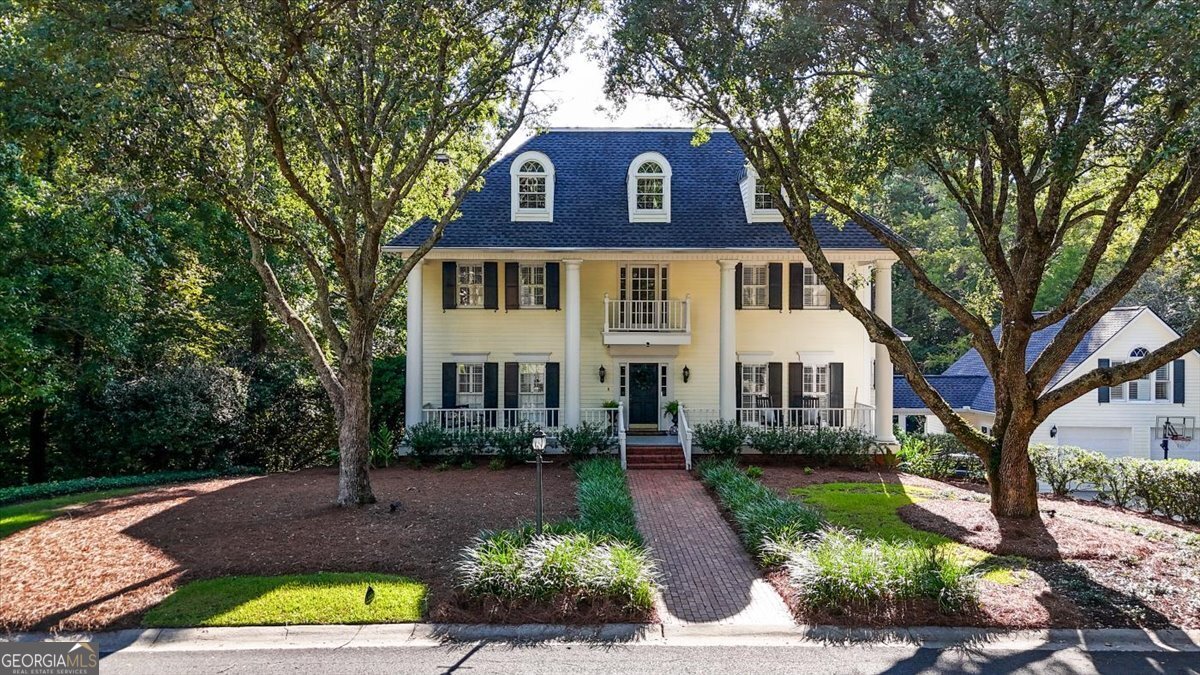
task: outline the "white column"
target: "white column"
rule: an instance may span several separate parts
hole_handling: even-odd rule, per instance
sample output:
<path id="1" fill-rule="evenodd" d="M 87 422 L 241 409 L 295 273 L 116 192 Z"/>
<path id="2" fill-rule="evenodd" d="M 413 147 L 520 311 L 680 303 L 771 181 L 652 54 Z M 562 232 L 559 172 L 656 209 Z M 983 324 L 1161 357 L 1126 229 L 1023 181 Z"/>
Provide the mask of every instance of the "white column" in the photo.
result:
<path id="1" fill-rule="evenodd" d="M 720 296 L 719 363 L 719 412 L 721 419 L 733 421 L 736 417 L 737 399 L 736 394 L 738 385 L 735 381 L 736 346 L 735 279 L 736 260 L 719 260 L 721 271 Z"/>
<path id="2" fill-rule="evenodd" d="M 406 403 L 405 407 L 406 425 L 411 426 L 422 422 L 423 398 L 423 261 L 418 261 L 407 277 L 406 344 Z"/>
<path id="3" fill-rule="evenodd" d="M 562 402 L 563 406 L 563 423 L 568 426 L 579 425 L 581 394 L 580 364 L 581 320 L 580 293 L 580 272 L 581 260 L 574 259 L 561 261 L 565 270 L 564 298 L 565 318 L 564 381 Z"/>
<path id="4" fill-rule="evenodd" d="M 895 443 L 892 420 L 893 412 L 893 369 L 890 354 L 885 346 L 877 343 L 875 347 L 875 359 L 876 363 L 875 374 L 875 429 L 877 440 L 882 443 Z M 875 272 L 876 314 L 888 324 L 892 325 L 892 260 L 880 260 L 876 262 Z"/>

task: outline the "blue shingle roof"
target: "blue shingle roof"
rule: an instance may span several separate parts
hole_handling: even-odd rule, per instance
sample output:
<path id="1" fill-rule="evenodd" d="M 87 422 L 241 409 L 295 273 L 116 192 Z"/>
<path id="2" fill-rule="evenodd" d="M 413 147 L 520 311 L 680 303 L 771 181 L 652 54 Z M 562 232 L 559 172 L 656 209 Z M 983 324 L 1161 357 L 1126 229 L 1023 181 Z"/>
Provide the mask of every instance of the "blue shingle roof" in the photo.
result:
<path id="1" fill-rule="evenodd" d="M 1084 361 L 1101 346 L 1132 321 L 1145 307 L 1116 307 L 1105 314 L 1085 336 L 1076 347 L 1053 378 L 1049 386 L 1052 387 Z M 1036 333 L 1032 336 L 1026 351 L 1026 368 L 1030 367 L 1033 363 L 1050 344 L 1065 325 L 1066 318 Z M 945 370 L 944 375 L 989 375 L 978 351 L 973 348 L 957 361 Z M 993 337 L 998 340 L 1000 335 L 1000 326 L 993 328 Z"/>
<path id="2" fill-rule="evenodd" d="M 969 407 L 974 410 L 995 412 L 994 383 L 977 350 L 971 349 L 939 376 L 928 376 L 929 381 L 954 408 Z M 1106 313 L 1083 338 L 1054 377 L 1049 386 L 1054 386 L 1099 349 L 1143 311 L 1149 311 L 1145 306 L 1115 308 Z M 1062 329 L 1065 319 L 1033 334 L 1026 352 L 1027 369 L 1049 345 Z M 903 377 L 897 376 L 894 383 L 894 408 L 921 409 L 927 408 Z M 993 328 L 993 337 L 999 340 L 1000 326 Z"/>
<path id="3" fill-rule="evenodd" d="M 796 245 L 781 223 L 747 223 L 739 186 L 744 169 L 744 155 L 729 133 L 716 131 L 704 145 L 692 146 L 692 134 L 678 130 L 553 130 L 534 136 L 486 171 L 482 189 L 465 197 L 459 218 L 448 225 L 439 248 L 523 248 L 546 249 L 632 248 L 669 249 L 796 249 Z M 510 164 L 523 151 L 540 151 L 549 157 L 555 168 L 554 223 L 510 221 Z M 629 223 L 626 181 L 630 162 L 642 152 L 660 152 L 671 165 L 671 223 Z M 814 216 L 814 226 L 822 246 L 828 249 L 883 249 L 869 233 L 851 222 L 840 228 L 821 214 Z M 432 225 L 426 218 L 391 240 L 389 246 L 416 247 L 428 236 Z"/>
<path id="4" fill-rule="evenodd" d="M 994 412 L 994 405 L 990 378 L 986 376 L 952 376 L 942 375 L 940 376 L 926 376 L 929 382 L 949 404 L 952 408 L 959 409 L 968 407 L 975 410 Z M 928 407 L 913 390 L 904 376 L 895 376 L 893 388 L 893 405 L 895 409 L 924 409 Z M 986 388 L 987 394 L 981 397 Z"/>

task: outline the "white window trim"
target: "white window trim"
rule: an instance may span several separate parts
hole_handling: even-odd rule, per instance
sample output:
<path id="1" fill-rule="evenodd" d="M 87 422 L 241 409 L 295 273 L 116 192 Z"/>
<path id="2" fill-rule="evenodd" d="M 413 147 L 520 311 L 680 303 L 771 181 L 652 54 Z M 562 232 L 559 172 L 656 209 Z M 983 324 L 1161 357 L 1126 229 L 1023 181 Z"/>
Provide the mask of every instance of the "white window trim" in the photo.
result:
<path id="1" fill-rule="evenodd" d="M 783 216 L 778 208 L 768 209 L 756 209 L 756 195 L 759 178 L 755 169 L 748 162 L 745 166 L 745 175 L 743 179 L 743 193 L 744 207 L 748 223 L 759 222 L 783 222 Z M 787 195 L 782 194 L 776 195 L 776 199 L 782 198 L 787 204 Z"/>
<path id="2" fill-rule="evenodd" d="M 518 407 L 522 409 L 540 409 L 546 407 L 546 362 L 521 362 L 518 366 Z M 542 392 L 526 391 L 526 377 L 527 367 L 540 367 L 542 380 Z M 537 405 L 527 405 L 528 401 L 533 401 Z"/>
<path id="3" fill-rule="evenodd" d="M 647 152 L 639 155 L 631 162 L 628 169 L 627 182 L 628 210 L 630 222 L 670 222 L 672 170 L 669 162 L 658 152 Z M 636 208 L 637 189 L 636 185 L 638 168 L 647 161 L 657 162 L 663 168 L 663 210 L 640 210 Z"/>
<path id="4" fill-rule="evenodd" d="M 455 363 L 481 364 L 487 362 L 491 352 L 454 352 L 450 354 Z"/>
<path id="5" fill-rule="evenodd" d="M 546 267 L 544 263 L 525 263 L 523 262 L 518 264 L 518 304 L 521 309 L 544 309 L 546 306 L 546 290 L 547 284 Z M 526 304 L 524 301 L 525 295 L 524 290 L 527 285 L 524 283 L 523 276 L 524 268 L 541 268 L 542 272 L 542 302 L 539 304 Z M 536 284 L 527 284 L 533 286 Z"/>
<path id="6" fill-rule="evenodd" d="M 484 262 L 459 262 L 455 268 L 455 294 L 456 308 L 461 309 L 486 309 L 486 266 Z M 461 275 L 464 267 L 473 267 L 479 269 L 479 276 L 480 280 L 478 284 L 468 284 L 472 287 L 477 285 L 480 289 L 479 296 L 479 302 L 474 304 L 464 304 L 462 301 L 462 290 L 464 286 L 461 282 Z"/>
<path id="7" fill-rule="evenodd" d="M 769 263 L 743 263 L 742 276 L 742 309 L 768 309 L 770 304 L 770 272 Z M 745 291 L 747 287 L 763 289 L 761 304 L 751 304 L 747 302 Z M 763 282 L 760 284 L 748 284 L 746 271 L 752 269 L 762 270 L 763 276 Z"/>
<path id="8" fill-rule="evenodd" d="M 459 362 L 455 374 L 456 405 L 476 408 L 473 404 L 477 404 L 477 408 L 482 409 L 486 390 L 486 374 L 483 363 Z M 470 390 L 464 390 L 461 375 L 464 368 L 474 371 L 478 368 L 478 391 Z M 472 373 L 467 380 L 468 385 L 474 385 L 476 380 Z"/>
<path id="9" fill-rule="evenodd" d="M 805 263 L 802 274 L 804 275 L 803 282 L 802 291 L 805 295 L 803 305 L 805 310 L 812 309 L 816 310 L 825 309 L 830 309 L 832 301 L 831 295 L 828 289 L 816 273 L 814 268 L 811 264 Z M 818 287 L 823 291 L 824 301 L 823 303 L 816 302 L 817 292 Z M 814 301 L 810 303 L 808 295 L 811 291 Z M 810 272 L 814 281 L 810 283 L 809 278 Z"/>
<path id="10" fill-rule="evenodd" d="M 736 351 L 738 361 L 745 365 L 765 365 L 769 363 L 774 351 Z"/>
<path id="11" fill-rule="evenodd" d="M 1142 377 L 1127 381 L 1109 388 L 1109 403 L 1115 403 L 1142 405 L 1152 405 L 1173 404 L 1173 370 L 1169 362 L 1158 369 L 1148 373 Z M 1118 366 L 1144 358 L 1145 355 L 1133 356 L 1137 350 L 1144 350 L 1147 355 L 1152 351 L 1144 346 L 1139 345 L 1130 350 L 1129 356 L 1123 360 L 1112 359 L 1109 366 Z M 1139 388 L 1144 384 L 1148 392 L 1148 398 L 1140 398 L 1141 391 L 1138 398 L 1131 398 L 1129 394 L 1130 384 L 1136 384 Z M 1166 396 L 1162 398 L 1157 398 L 1157 386 L 1159 382 L 1166 382 Z M 1166 376 L 1162 381 L 1157 376 L 1159 370 L 1165 368 Z"/>
<path id="12" fill-rule="evenodd" d="M 554 165 L 544 153 L 533 151 L 526 151 L 517 156 L 510 165 L 510 186 L 511 220 L 515 222 L 553 222 L 555 183 L 555 172 Z M 519 207 L 519 187 L 520 167 L 529 160 L 540 162 L 545 170 L 546 188 L 546 209 L 523 209 Z"/>
<path id="13" fill-rule="evenodd" d="M 758 397 L 763 396 L 770 396 L 770 378 L 769 367 L 767 363 L 742 363 L 742 378 L 739 384 L 739 394 L 738 407 L 744 409 L 758 409 Z M 761 390 L 753 391 L 747 391 L 747 373 L 759 371 L 762 373 Z M 757 386 L 759 382 L 755 378 L 754 382 Z M 747 397 L 749 397 L 750 405 L 747 405 Z"/>

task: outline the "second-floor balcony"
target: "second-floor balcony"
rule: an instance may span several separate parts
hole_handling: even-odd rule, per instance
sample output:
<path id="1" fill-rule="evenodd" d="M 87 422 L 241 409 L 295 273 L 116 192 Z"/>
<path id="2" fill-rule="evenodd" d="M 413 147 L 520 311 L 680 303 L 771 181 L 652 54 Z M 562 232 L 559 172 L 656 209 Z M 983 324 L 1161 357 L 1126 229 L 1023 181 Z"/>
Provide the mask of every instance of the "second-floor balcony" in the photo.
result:
<path id="1" fill-rule="evenodd" d="M 604 303 L 604 320 L 603 335 L 605 344 L 691 344 L 691 298 L 656 300 L 629 300 L 613 299 L 605 294 Z"/>

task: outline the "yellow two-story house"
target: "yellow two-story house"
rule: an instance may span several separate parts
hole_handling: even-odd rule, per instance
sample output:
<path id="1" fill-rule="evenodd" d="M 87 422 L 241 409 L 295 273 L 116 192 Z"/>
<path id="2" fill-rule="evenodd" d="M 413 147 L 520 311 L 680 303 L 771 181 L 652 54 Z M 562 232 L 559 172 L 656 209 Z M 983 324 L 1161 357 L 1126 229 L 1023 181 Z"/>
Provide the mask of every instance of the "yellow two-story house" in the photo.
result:
<path id="1" fill-rule="evenodd" d="M 774 201 L 781 198 L 760 182 L 729 133 L 718 132 L 696 146 L 688 129 L 553 129 L 535 136 L 488 169 L 482 189 L 466 197 L 458 217 L 407 281 L 407 419 L 456 426 L 505 426 L 526 420 L 550 430 L 590 420 L 629 430 L 668 434 L 686 444 L 688 429 L 706 420 L 725 419 L 747 424 L 855 426 L 873 431 L 881 441 L 892 442 L 892 367 L 886 350 L 871 343 L 861 325 L 837 305 L 787 233 Z M 816 224 L 827 257 L 881 317 L 890 320 L 893 254 L 854 223 L 836 224 L 819 215 Z M 422 221 L 389 242 L 388 250 L 406 255 L 428 237 L 431 224 Z M 666 414 L 671 401 L 677 401 L 681 415 Z"/>

